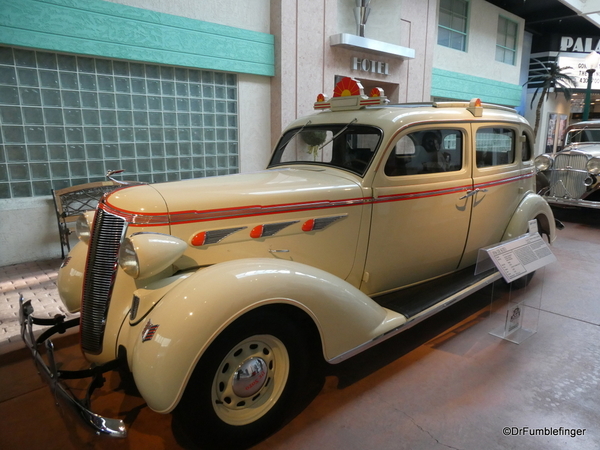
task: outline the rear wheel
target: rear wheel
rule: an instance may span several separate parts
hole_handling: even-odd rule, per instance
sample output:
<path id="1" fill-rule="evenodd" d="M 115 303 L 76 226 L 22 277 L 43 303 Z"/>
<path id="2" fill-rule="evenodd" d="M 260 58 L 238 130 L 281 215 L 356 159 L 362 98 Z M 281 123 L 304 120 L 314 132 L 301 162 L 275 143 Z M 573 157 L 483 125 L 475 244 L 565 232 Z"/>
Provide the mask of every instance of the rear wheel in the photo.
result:
<path id="1" fill-rule="evenodd" d="M 303 329 L 294 321 L 286 320 L 277 314 L 268 311 L 261 314 L 253 313 L 238 320 L 226 329 L 211 345 L 199 362 L 190 379 L 183 397 L 175 412 L 175 417 L 186 433 L 202 448 L 247 448 L 262 440 L 274 432 L 300 411 L 307 397 L 306 387 L 312 385 L 313 376 L 318 376 L 318 371 L 312 370 L 317 365 L 311 364 L 313 358 Z"/>

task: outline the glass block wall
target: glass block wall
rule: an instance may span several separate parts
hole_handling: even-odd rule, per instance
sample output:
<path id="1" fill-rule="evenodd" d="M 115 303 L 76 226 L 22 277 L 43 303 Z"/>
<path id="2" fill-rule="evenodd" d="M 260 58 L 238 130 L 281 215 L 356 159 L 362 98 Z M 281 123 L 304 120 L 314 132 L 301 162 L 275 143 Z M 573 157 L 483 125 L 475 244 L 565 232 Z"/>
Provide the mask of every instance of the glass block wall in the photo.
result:
<path id="1" fill-rule="evenodd" d="M 105 179 L 106 170 L 125 169 L 119 179 L 149 182 L 158 182 L 234 173 L 239 172 L 237 98 L 237 77 L 233 74 L 175 67 L 43 52 L 0 46 L 0 199 L 50 195 L 50 190 Z"/>

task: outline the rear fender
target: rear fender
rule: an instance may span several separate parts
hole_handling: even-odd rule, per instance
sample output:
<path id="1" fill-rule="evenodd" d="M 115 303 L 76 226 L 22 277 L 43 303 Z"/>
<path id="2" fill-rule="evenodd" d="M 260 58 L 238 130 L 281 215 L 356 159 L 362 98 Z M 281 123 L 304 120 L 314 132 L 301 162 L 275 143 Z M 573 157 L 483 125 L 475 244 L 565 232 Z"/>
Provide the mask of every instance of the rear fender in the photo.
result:
<path id="1" fill-rule="evenodd" d="M 299 308 L 312 318 L 319 332 L 325 359 L 330 360 L 406 322 L 404 317 L 380 307 L 370 298 L 347 282 L 319 269 L 291 261 L 266 259 L 245 259 L 222 263 L 203 269 L 176 285 L 132 331 L 134 339 L 131 369 L 138 389 L 150 407 L 157 412 L 168 413 L 176 406 L 191 374 L 207 347 L 233 321 L 247 312 L 266 305 L 285 304 Z M 149 331 L 152 338 L 143 340 Z"/>
<path id="2" fill-rule="evenodd" d="M 513 239 L 528 232 L 528 223 L 530 220 L 537 219 L 539 224 L 540 232 L 547 235 L 550 243 L 554 241 L 556 237 L 556 229 L 554 216 L 550 207 L 546 201 L 540 196 L 533 193 L 528 193 L 523 199 L 515 211 L 505 231 L 502 241 Z"/>

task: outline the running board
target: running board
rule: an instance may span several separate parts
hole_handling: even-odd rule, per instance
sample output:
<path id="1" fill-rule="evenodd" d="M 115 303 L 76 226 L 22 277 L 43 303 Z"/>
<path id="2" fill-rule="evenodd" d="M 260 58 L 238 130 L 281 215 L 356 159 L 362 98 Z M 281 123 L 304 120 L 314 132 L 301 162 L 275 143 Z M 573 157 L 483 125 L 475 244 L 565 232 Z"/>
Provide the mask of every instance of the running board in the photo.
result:
<path id="1" fill-rule="evenodd" d="M 502 276 L 499 272 L 495 271 L 490 274 L 480 279 L 474 283 L 455 293 L 447 297 L 435 304 L 409 317 L 405 323 L 400 326 L 378 336 L 371 340 L 328 361 L 331 364 L 338 364 L 400 333 L 409 329 L 433 315 L 502 278 Z"/>
<path id="2" fill-rule="evenodd" d="M 475 275 L 476 267 L 473 265 L 461 270 L 434 279 L 417 285 L 374 297 L 373 300 L 381 306 L 387 309 L 400 313 L 408 319 L 418 315 L 429 308 L 442 302 L 447 298 L 469 289 L 471 286 L 488 277 L 492 272 L 488 271 Z"/>

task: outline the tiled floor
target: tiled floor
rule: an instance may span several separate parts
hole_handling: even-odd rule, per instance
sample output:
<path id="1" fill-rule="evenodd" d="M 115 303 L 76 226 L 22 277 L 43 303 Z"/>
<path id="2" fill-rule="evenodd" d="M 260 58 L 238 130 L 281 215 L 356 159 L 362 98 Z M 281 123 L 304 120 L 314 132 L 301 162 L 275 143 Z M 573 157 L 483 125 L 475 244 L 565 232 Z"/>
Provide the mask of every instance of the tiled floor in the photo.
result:
<path id="1" fill-rule="evenodd" d="M 600 444 L 600 211 L 585 212 L 567 211 L 557 213 L 566 225 L 552 249 L 558 260 L 536 274 L 525 294 L 498 287 L 486 289 L 407 331 L 339 365 L 329 367 L 324 387 L 305 410 L 280 431 L 256 446 L 254 450 L 337 449 L 352 450 L 375 449 L 448 450 L 561 449 L 597 450 Z M 20 349 L 0 356 L 0 450 L 39 448 L 68 450 L 89 449 L 196 449 L 172 424 L 172 416 L 158 414 L 150 410 L 131 384 L 126 383 L 115 373 L 107 374 L 106 385 L 94 395 L 93 408 L 103 415 L 124 419 L 130 435 L 124 440 L 95 436 L 55 406 L 51 392 L 40 380 L 28 355 Z M 489 334 L 503 323 L 509 301 L 517 295 L 523 295 L 538 307 L 527 312 L 536 318 L 536 333 L 518 345 Z M 75 334 L 60 342 L 60 357 L 68 364 L 81 363 Z M 16 278 L 34 281 L 21 271 Z M 50 264 L 39 276 L 55 267 Z M 26 281 L 20 289 L 31 289 Z"/>
<path id="2" fill-rule="evenodd" d="M 21 341 L 18 320 L 18 298 L 22 294 L 25 300 L 31 300 L 37 317 L 52 317 L 57 314 L 64 314 L 71 318 L 60 300 L 56 287 L 57 272 L 62 260 L 57 258 L 51 260 L 39 261 L 0 267 L 0 353 L 3 353 L 20 345 Z"/>

